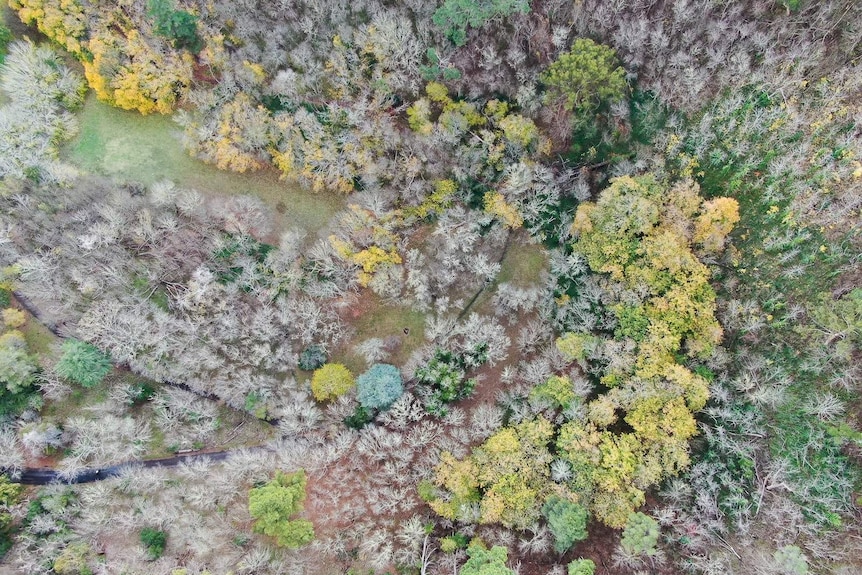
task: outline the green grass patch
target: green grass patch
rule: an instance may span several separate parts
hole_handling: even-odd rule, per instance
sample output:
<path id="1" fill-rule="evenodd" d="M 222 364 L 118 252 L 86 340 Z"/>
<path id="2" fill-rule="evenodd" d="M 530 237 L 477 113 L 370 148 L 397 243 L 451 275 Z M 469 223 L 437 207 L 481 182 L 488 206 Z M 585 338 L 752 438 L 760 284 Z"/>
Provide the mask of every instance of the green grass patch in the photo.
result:
<path id="1" fill-rule="evenodd" d="M 498 286 L 503 283 L 508 283 L 521 288 L 526 288 L 538 284 L 542 272 L 548 269 L 548 259 L 546 249 L 541 245 L 531 244 L 511 243 L 501 263 L 501 269 L 495 280 L 482 291 L 469 307 L 467 313 L 475 312 L 486 315 L 494 315 L 493 298 Z"/>
<path id="2" fill-rule="evenodd" d="M 356 332 L 350 343 L 359 343 L 371 338 L 385 339 L 391 337 L 399 337 L 401 343 L 384 362 L 399 366 L 404 364 L 413 351 L 425 343 L 424 333 L 425 323 L 425 314 L 403 306 L 383 304 L 375 295 L 373 303 L 368 306 L 369 310 L 351 323 Z M 355 354 L 351 349 L 346 352 L 346 357 L 329 358 L 332 361 L 344 363 L 355 375 L 359 375 L 369 367 L 363 359 Z"/>
<path id="3" fill-rule="evenodd" d="M 41 358 L 53 355 L 54 351 L 54 344 L 59 340 L 51 331 L 37 320 L 28 314 L 28 320 L 20 329 L 24 336 L 30 353 L 38 355 Z"/>
<path id="4" fill-rule="evenodd" d="M 543 271 L 547 269 L 548 265 L 547 253 L 541 245 L 531 244 L 521 244 L 510 246 L 501 265 L 501 270 L 495 283 L 509 283 L 521 287 L 536 285 Z"/>
<path id="5" fill-rule="evenodd" d="M 323 193 L 317 194 L 301 189 L 297 184 L 279 180 L 277 171 L 273 169 L 254 173 L 240 174 L 223 171 L 190 157 L 183 148 L 181 141 L 181 130 L 170 118 L 156 114 L 143 116 L 135 112 L 121 110 L 97 101 L 91 93 L 79 115 L 80 127 L 79 135 L 62 149 L 61 156 L 66 160 L 89 172 L 109 176 L 121 181 L 138 182 L 148 185 L 161 180 L 171 180 L 181 187 L 227 195 L 246 194 L 257 196 L 271 208 L 278 229 L 299 227 L 312 231 L 322 230 L 334 215 L 345 206 L 344 197 Z"/>

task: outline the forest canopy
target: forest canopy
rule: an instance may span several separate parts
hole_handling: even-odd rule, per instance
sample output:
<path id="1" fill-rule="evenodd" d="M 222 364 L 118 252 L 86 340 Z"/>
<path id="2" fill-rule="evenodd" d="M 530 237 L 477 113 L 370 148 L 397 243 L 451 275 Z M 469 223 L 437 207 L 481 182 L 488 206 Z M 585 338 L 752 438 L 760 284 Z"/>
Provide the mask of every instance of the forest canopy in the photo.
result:
<path id="1" fill-rule="evenodd" d="M 235 2 L 187 0 L 9 0 L 0 29 L 0 555 L 14 572 L 41 574 L 139 572 L 191 575 L 239 573 L 594 574 L 645 573 L 844 574 L 860 572 L 862 295 L 860 279 L 862 4 L 852 0 L 569 2 L 508 0 Z"/>

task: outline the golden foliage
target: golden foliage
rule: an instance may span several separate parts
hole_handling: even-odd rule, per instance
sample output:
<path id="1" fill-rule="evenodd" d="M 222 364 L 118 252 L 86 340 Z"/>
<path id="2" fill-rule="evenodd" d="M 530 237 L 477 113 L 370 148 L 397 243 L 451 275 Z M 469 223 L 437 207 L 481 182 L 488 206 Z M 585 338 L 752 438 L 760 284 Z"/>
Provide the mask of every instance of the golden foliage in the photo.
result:
<path id="1" fill-rule="evenodd" d="M 87 44 L 92 58 L 83 62 L 86 78 L 100 100 L 123 109 L 135 110 L 145 115 L 154 112 L 170 115 L 179 99 L 186 91 L 191 81 L 191 62 L 188 55 L 181 57 L 165 49 L 159 49 L 141 36 L 137 30 L 127 30 L 123 36 L 117 33 L 114 26 L 105 26 L 94 34 Z"/>
<path id="2" fill-rule="evenodd" d="M 701 213 L 695 223 L 694 242 L 702 245 L 704 251 L 708 253 L 716 253 L 724 247 L 725 239 L 740 218 L 738 202 L 732 198 L 723 197 L 704 202 L 701 209 Z"/>
<path id="3" fill-rule="evenodd" d="M 355 381 L 353 376 L 347 367 L 341 364 L 326 364 L 314 372 L 311 382 L 311 389 L 314 396 L 318 401 L 324 401 L 337 398 L 346 393 L 355 386 Z"/>
<path id="4" fill-rule="evenodd" d="M 29 25 L 35 24 L 41 32 L 73 54 L 80 57 L 86 45 L 87 27 L 87 16 L 84 11 L 83 5 L 77 0 L 9 0 L 9 7 L 16 11 L 23 22 Z"/>
<path id="5" fill-rule="evenodd" d="M 497 217 L 507 228 L 514 229 L 522 227 L 523 223 L 523 218 L 516 208 L 507 202 L 502 194 L 498 192 L 487 192 L 484 197 L 484 206 L 485 212 Z"/>

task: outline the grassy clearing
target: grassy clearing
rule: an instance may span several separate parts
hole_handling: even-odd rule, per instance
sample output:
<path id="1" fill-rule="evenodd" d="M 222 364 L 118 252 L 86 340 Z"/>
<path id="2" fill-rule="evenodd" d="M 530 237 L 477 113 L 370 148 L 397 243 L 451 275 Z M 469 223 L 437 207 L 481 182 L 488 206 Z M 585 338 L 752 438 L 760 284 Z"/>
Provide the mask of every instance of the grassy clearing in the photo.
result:
<path id="1" fill-rule="evenodd" d="M 469 311 L 487 315 L 494 315 L 493 297 L 499 285 L 503 283 L 508 283 L 521 288 L 526 288 L 538 285 L 542 273 L 548 269 L 548 260 L 547 253 L 542 245 L 536 244 L 513 243 L 509 247 L 501 264 L 501 269 L 497 277 L 479 296 L 471 307 Z"/>
<path id="2" fill-rule="evenodd" d="M 351 322 L 351 326 L 356 332 L 350 339 L 352 344 L 360 343 L 370 338 L 391 339 L 398 342 L 385 362 L 398 366 L 403 365 L 414 351 L 425 343 L 424 331 L 425 325 L 425 314 L 403 306 L 385 304 L 375 296 L 369 295 L 369 301 L 365 302 L 363 307 L 368 310 Z M 343 363 L 355 374 L 362 373 L 369 367 L 363 358 L 357 354 L 351 348 L 340 352 L 334 360 Z"/>
<path id="3" fill-rule="evenodd" d="M 63 158 L 89 172 L 109 176 L 118 180 L 148 184 L 167 179 L 176 183 L 181 187 L 222 194 L 248 194 L 258 196 L 270 207 L 278 230 L 294 227 L 300 227 L 313 232 L 323 231 L 334 214 L 344 207 L 344 198 L 329 194 L 316 194 L 302 190 L 298 185 L 280 180 L 275 170 L 244 174 L 225 172 L 190 157 L 181 146 L 181 129 L 169 118 L 156 114 L 145 116 L 111 107 L 99 101 L 90 93 L 79 116 L 80 132 L 62 151 Z"/>
<path id="4" fill-rule="evenodd" d="M 46 358 L 52 356 L 54 352 L 54 345 L 57 340 L 56 336 L 42 324 L 37 320 L 28 314 L 28 320 L 20 329 L 23 334 L 30 353 L 34 354 L 42 358 Z"/>
<path id="5" fill-rule="evenodd" d="M 533 286 L 537 283 L 543 271 L 547 269 L 548 263 L 547 253 L 541 244 L 516 244 L 509 248 L 501 265 L 501 269 L 495 284 L 508 283 L 521 287 Z"/>

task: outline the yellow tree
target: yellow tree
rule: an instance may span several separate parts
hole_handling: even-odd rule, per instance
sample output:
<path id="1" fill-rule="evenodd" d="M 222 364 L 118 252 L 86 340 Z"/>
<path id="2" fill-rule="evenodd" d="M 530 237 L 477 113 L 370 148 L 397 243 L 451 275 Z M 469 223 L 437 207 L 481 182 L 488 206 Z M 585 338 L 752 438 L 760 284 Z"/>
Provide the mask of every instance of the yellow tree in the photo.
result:
<path id="1" fill-rule="evenodd" d="M 147 114 L 154 112 L 168 114 L 172 112 L 178 100 L 186 92 L 191 81 L 192 69 L 192 57 L 188 54 L 181 56 L 168 49 L 164 42 L 145 38 L 135 29 L 125 30 L 121 35 L 119 25 L 106 22 L 93 34 L 87 45 L 92 58 L 83 60 L 86 78 L 100 100 L 121 108 Z"/>
<path id="2" fill-rule="evenodd" d="M 617 363 L 603 374 L 602 382 L 611 389 L 586 405 L 589 425 L 565 424 L 558 437 L 557 449 L 580 476 L 575 487 L 592 494 L 591 510 L 609 526 L 623 527 L 630 512 L 643 503 L 645 490 L 688 467 L 688 440 L 698 432 L 693 413 L 704 406 L 708 397 L 708 382 L 676 361 L 683 349 L 691 356 L 707 357 L 723 334 L 715 318 L 715 294 L 709 283 L 710 272 L 693 251 L 697 245 L 713 253 L 719 251 L 738 216 L 737 202 L 723 197 L 703 202 L 693 181 L 685 181 L 669 186 L 649 176 L 615 178 L 594 203 L 580 205 L 572 227 L 575 251 L 584 255 L 593 271 L 608 275 L 609 294 L 640 294 L 610 302 L 618 323 L 614 338 L 634 343 L 638 358 L 632 363 Z M 581 334 L 565 334 L 557 344 L 570 359 L 584 361 L 591 339 Z M 620 413 L 632 431 L 619 434 L 613 430 Z"/>
<path id="3" fill-rule="evenodd" d="M 87 28 L 87 17 L 85 13 L 83 4 L 77 0 L 9 0 L 9 7 L 16 11 L 23 22 L 29 25 L 35 24 L 41 32 L 73 54 L 80 57 L 86 44 Z"/>

